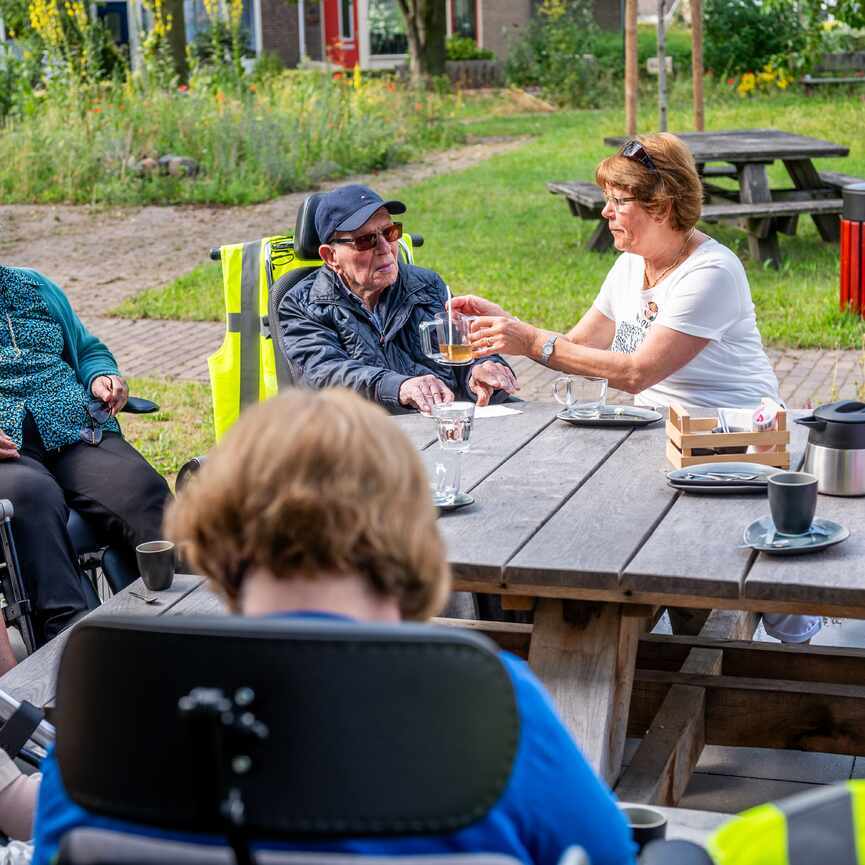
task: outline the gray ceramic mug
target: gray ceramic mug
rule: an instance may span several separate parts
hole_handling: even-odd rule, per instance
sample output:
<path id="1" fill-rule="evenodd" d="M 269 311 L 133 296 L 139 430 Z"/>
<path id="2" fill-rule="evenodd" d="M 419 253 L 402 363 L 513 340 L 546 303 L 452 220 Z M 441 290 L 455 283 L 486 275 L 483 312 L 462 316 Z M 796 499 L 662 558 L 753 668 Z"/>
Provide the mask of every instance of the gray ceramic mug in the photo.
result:
<path id="1" fill-rule="evenodd" d="M 667 825 L 667 819 L 661 812 L 645 806 L 627 805 L 619 805 L 620 809 L 628 823 L 631 830 L 633 839 L 638 848 L 639 853 L 645 845 L 652 841 L 665 838 Z"/>
<path id="2" fill-rule="evenodd" d="M 136 548 L 136 555 L 140 575 L 147 589 L 152 592 L 166 590 L 172 585 L 175 569 L 175 546 L 171 541 L 159 540 L 139 544 Z"/>
<path id="3" fill-rule="evenodd" d="M 809 531 L 813 522 L 817 502 L 818 482 L 816 476 L 803 472 L 779 472 L 768 477 L 768 494 L 771 516 L 777 531 L 783 534 L 802 534 Z"/>

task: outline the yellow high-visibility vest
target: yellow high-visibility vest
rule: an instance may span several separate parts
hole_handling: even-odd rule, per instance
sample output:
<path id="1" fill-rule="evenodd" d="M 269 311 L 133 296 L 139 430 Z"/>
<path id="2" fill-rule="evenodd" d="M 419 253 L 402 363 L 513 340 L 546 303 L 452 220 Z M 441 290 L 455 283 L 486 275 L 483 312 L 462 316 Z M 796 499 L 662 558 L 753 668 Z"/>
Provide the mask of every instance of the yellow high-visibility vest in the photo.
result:
<path id="1" fill-rule="evenodd" d="M 818 788 L 775 803 L 769 803 L 747 810 L 723 825 L 708 839 L 707 848 L 716 865 L 865 865 L 865 781 L 858 780 Z"/>
<path id="2" fill-rule="evenodd" d="M 278 390 L 273 340 L 267 320 L 269 291 L 275 282 L 286 273 L 297 268 L 322 266 L 321 260 L 302 260 L 295 255 L 292 236 L 271 237 L 251 242 L 226 245 L 220 248 L 226 328 L 222 345 L 208 360 L 212 395 L 215 437 L 218 441 L 237 419 L 245 407 L 273 396 Z M 413 249 L 410 235 L 400 239 L 400 256 L 409 263 L 413 262 Z"/>

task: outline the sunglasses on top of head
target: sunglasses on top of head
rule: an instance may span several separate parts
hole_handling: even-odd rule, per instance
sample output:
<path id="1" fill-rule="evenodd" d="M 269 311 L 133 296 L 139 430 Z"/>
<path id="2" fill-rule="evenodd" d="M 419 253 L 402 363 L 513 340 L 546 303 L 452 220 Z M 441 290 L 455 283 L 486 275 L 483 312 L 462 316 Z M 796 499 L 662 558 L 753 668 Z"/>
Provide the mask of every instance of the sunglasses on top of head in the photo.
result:
<path id="1" fill-rule="evenodd" d="M 621 156 L 640 163 L 650 171 L 654 173 L 658 171 L 651 157 L 640 142 L 636 140 L 631 140 L 626 142 L 621 151 Z"/>
<path id="2" fill-rule="evenodd" d="M 106 423 L 112 416 L 110 407 L 102 401 L 97 399 L 90 399 L 85 406 L 88 418 L 88 427 L 83 428 L 79 433 L 80 440 L 87 444 L 95 446 L 99 444 L 102 440 L 103 432 L 102 425 Z"/>
<path id="3" fill-rule="evenodd" d="M 402 223 L 398 222 L 394 222 L 375 232 L 363 235 L 353 238 L 337 238 L 330 241 L 330 244 L 352 244 L 357 251 L 367 251 L 376 247 L 378 243 L 378 237 L 381 236 L 389 243 L 395 242 L 401 238 L 403 230 Z"/>

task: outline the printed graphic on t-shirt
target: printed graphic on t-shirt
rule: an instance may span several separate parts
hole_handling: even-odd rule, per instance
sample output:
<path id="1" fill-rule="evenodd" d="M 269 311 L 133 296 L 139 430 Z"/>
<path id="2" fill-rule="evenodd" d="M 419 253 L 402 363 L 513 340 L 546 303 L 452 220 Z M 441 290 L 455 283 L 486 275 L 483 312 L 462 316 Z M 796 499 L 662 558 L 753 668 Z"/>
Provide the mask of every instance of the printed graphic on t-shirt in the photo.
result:
<path id="1" fill-rule="evenodd" d="M 635 313 L 632 321 L 618 321 L 613 342 L 611 347 L 613 351 L 630 354 L 635 352 L 641 345 L 649 329 L 658 316 L 659 308 L 653 297 L 653 292 L 645 292 L 640 299 L 640 311 Z"/>
<path id="2" fill-rule="evenodd" d="M 636 352 L 644 340 L 648 327 L 649 323 L 642 319 L 638 319 L 634 322 L 628 321 L 621 321 L 617 323 L 615 335 L 611 347 L 612 352 L 617 352 L 630 354 Z M 645 323 L 646 327 L 641 326 L 641 322 Z"/>

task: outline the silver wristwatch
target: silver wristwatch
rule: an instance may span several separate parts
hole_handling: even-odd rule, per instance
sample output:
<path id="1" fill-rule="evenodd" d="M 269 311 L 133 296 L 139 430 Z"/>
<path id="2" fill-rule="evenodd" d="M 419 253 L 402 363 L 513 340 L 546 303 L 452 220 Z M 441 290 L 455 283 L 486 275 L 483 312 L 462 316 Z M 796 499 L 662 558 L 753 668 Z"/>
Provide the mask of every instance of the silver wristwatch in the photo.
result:
<path id="1" fill-rule="evenodd" d="M 543 363 L 543 364 L 548 366 L 553 353 L 555 344 L 559 336 L 554 334 L 549 337 L 544 344 L 541 350 L 539 361 Z"/>

